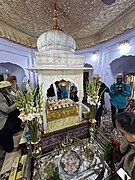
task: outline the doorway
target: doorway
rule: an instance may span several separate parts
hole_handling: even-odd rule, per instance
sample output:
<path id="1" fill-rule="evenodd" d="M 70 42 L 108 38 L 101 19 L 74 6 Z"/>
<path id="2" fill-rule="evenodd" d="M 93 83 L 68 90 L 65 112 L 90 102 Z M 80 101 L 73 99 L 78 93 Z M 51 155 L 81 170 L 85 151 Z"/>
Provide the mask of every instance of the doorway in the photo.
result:
<path id="1" fill-rule="evenodd" d="M 124 77 L 124 82 L 128 82 L 129 83 L 131 87 L 131 91 L 132 93 L 131 98 L 135 99 L 135 73 L 131 73 L 129 74 L 125 74 Z"/>

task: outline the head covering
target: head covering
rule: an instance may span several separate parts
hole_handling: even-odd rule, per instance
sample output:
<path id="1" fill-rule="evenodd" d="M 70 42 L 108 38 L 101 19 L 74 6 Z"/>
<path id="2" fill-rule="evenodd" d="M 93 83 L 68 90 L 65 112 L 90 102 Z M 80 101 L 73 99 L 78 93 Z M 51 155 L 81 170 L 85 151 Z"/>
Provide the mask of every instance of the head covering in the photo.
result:
<path id="1" fill-rule="evenodd" d="M 101 79 L 100 78 L 99 74 L 94 74 L 93 79 L 97 80 Z"/>
<path id="2" fill-rule="evenodd" d="M 14 80 L 16 80 L 16 76 L 12 75 L 11 75 L 5 80 L 11 82 Z"/>
<path id="3" fill-rule="evenodd" d="M 116 79 L 120 79 L 123 78 L 123 74 L 122 73 L 118 73 L 116 76 Z"/>
<path id="4" fill-rule="evenodd" d="M 7 87 L 10 87 L 11 85 L 12 84 L 8 81 L 1 81 L 0 84 L 0 89 Z"/>

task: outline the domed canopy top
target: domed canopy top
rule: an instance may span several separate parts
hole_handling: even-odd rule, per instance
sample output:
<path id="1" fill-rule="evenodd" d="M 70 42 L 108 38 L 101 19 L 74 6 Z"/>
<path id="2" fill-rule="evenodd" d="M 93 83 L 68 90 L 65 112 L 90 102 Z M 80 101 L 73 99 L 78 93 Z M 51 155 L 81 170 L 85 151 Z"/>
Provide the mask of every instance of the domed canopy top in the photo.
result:
<path id="1" fill-rule="evenodd" d="M 57 30 L 49 30 L 51 31 L 47 31 L 40 36 L 37 41 L 37 47 L 39 51 L 56 50 L 66 50 L 74 52 L 76 48 L 76 43 L 72 36 L 69 35 L 64 33 L 63 31 Z"/>

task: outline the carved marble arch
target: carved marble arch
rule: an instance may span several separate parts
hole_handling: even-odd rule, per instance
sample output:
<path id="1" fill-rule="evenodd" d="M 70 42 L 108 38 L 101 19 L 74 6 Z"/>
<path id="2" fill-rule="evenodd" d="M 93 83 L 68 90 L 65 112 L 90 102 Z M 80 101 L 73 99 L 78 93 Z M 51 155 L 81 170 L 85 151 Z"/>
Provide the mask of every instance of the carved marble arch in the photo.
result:
<path id="1" fill-rule="evenodd" d="M 82 98 L 83 96 L 83 75 L 80 71 L 80 73 L 76 73 L 75 70 L 70 74 L 70 72 L 68 71 L 69 73 L 67 74 L 61 74 L 60 76 L 60 71 L 58 74 L 58 72 L 55 74 L 54 75 L 52 71 L 49 71 L 51 72 L 47 75 L 48 74 L 38 72 L 39 80 L 39 84 L 43 84 L 43 92 L 45 97 L 46 97 L 47 91 L 47 90 L 50 86 L 52 84 L 56 82 L 57 81 L 61 81 L 63 78 L 65 81 L 69 81 L 73 83 L 74 83 L 77 88 L 78 92 L 78 94 L 77 94 L 79 98 Z"/>
<path id="2" fill-rule="evenodd" d="M 75 86 L 77 91 L 77 97 L 78 95 L 78 89 L 75 83 L 68 80 L 67 82 L 65 79 L 61 79 L 60 81 L 56 81 L 54 82 L 55 86 L 56 84 L 60 87 L 58 88 L 62 88 L 64 86 L 66 88 L 66 92 L 65 97 L 59 97 L 63 99 L 69 98 L 67 99 L 72 99 L 73 100 L 70 95 L 72 85 L 73 86 Z M 52 84 L 50 84 L 49 88 L 50 88 Z M 49 90 L 48 88 L 47 91 Z M 55 90 L 54 91 L 55 93 Z"/>

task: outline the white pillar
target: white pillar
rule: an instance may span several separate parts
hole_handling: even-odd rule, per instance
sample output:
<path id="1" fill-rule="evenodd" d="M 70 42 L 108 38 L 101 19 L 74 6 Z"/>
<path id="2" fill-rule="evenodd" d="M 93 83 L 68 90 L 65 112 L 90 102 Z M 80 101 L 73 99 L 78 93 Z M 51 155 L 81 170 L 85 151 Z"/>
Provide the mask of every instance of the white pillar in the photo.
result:
<path id="1" fill-rule="evenodd" d="M 46 106 L 45 105 L 46 101 L 44 99 L 43 104 L 43 122 L 44 134 L 47 132 L 47 124 L 46 111 Z"/>
<path id="2" fill-rule="evenodd" d="M 79 98 L 79 111 L 80 123 L 82 123 L 82 102 L 83 98 Z"/>
<path id="3" fill-rule="evenodd" d="M 58 100 L 57 89 L 56 85 L 55 84 L 54 82 L 53 85 L 54 90 L 55 94 L 55 98 L 56 96 L 55 100 Z"/>

